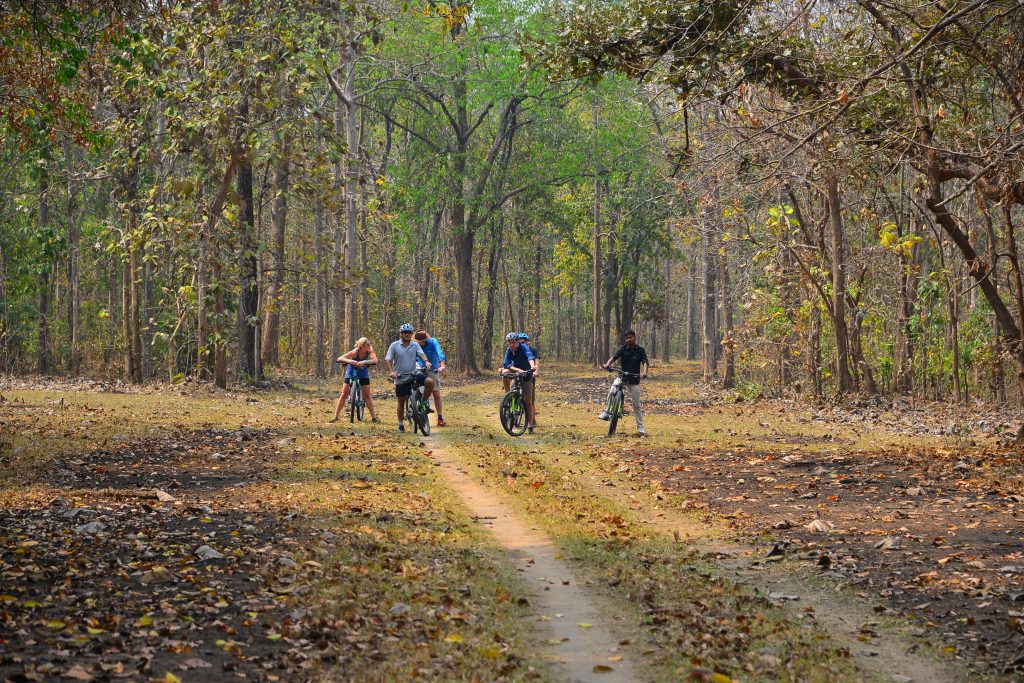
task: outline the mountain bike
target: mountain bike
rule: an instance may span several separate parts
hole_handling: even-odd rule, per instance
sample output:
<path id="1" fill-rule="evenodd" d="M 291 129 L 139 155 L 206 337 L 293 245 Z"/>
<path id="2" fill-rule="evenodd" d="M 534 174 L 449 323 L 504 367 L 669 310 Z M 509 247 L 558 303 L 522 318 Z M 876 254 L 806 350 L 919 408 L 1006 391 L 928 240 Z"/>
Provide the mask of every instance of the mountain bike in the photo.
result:
<path id="1" fill-rule="evenodd" d="M 430 430 L 428 396 L 426 396 L 423 383 L 426 377 L 426 372 L 419 370 L 413 373 L 399 377 L 413 383 L 413 390 L 406 403 L 406 418 L 415 434 L 418 429 L 424 436 L 430 436 Z"/>
<path id="2" fill-rule="evenodd" d="M 520 436 L 527 430 L 525 403 L 523 397 L 523 380 L 529 377 L 531 373 L 517 368 L 511 368 L 515 371 L 515 376 L 509 390 L 502 399 L 499 415 L 502 426 L 510 436 Z"/>
<path id="3" fill-rule="evenodd" d="M 609 424 L 608 436 L 612 436 L 615 433 L 619 419 L 623 414 L 625 397 L 624 382 L 627 377 L 639 378 L 638 374 L 624 371 L 617 367 L 610 366 L 606 369 L 610 372 L 617 372 L 618 374 L 612 385 L 612 392 L 607 409 Z"/>
<path id="4" fill-rule="evenodd" d="M 363 421 L 366 403 L 363 397 L 362 388 L 357 377 L 345 378 L 350 384 L 350 398 L 351 398 L 349 411 L 350 421 L 354 423 L 357 417 L 359 421 Z M 344 361 L 335 361 L 340 364 L 351 364 Z"/>

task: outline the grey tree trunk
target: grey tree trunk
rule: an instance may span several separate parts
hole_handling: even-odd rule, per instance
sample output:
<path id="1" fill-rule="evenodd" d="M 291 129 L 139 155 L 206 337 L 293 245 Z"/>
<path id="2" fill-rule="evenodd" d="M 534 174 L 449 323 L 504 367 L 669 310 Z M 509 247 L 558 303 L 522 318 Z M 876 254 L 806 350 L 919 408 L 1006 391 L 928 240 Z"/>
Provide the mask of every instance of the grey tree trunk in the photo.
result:
<path id="1" fill-rule="evenodd" d="M 719 326 L 717 316 L 717 286 L 718 264 L 716 256 L 716 247 L 718 243 L 717 226 L 714 205 L 710 204 L 705 210 L 704 231 L 702 238 L 703 262 L 703 289 L 704 301 L 702 322 L 703 370 L 703 381 L 710 383 L 717 378 L 718 371 L 717 366 L 719 337 Z"/>
<path id="2" fill-rule="evenodd" d="M 325 356 L 324 352 L 326 307 L 327 303 L 324 264 L 324 242 L 323 238 L 324 226 L 324 210 L 321 202 L 317 201 L 315 205 L 314 242 L 315 309 L 315 326 L 314 339 L 315 373 L 318 378 L 326 377 Z"/>
<path id="3" fill-rule="evenodd" d="M 67 201 L 68 245 L 69 250 L 68 257 L 69 302 L 68 313 L 68 333 L 71 357 L 70 371 L 72 376 L 76 376 L 81 372 L 82 353 L 80 335 L 80 309 L 81 301 L 79 267 L 80 259 L 80 226 L 78 220 L 78 196 L 79 188 L 75 177 L 77 156 L 69 140 L 65 139 L 63 145 L 68 196 Z"/>
<path id="4" fill-rule="evenodd" d="M 38 295 L 38 338 L 37 371 L 41 374 L 50 373 L 49 334 L 50 275 L 45 262 L 39 270 Z M 44 232 L 49 224 L 49 183 L 47 171 L 43 168 L 38 184 L 39 198 L 38 221 L 40 231 Z"/>
<path id="5" fill-rule="evenodd" d="M 849 364 L 849 342 L 846 314 L 845 238 L 838 185 L 838 176 L 834 173 L 828 173 L 825 180 L 832 244 L 832 308 L 836 347 L 836 369 L 837 391 L 841 394 L 850 392 L 853 387 Z"/>
<path id="6" fill-rule="evenodd" d="M 699 352 L 700 323 L 700 312 L 698 286 L 698 264 L 697 255 L 695 252 L 691 257 L 688 264 L 687 310 L 686 353 L 686 360 L 696 360 Z"/>
<path id="7" fill-rule="evenodd" d="M 269 250 L 270 272 L 266 280 L 265 297 L 265 315 L 261 341 L 262 361 L 264 365 L 276 367 L 280 365 L 280 327 L 285 271 L 285 240 L 287 217 L 290 168 L 288 139 L 278 134 L 278 154 L 273 173 L 273 185 L 274 197 L 272 211 L 272 225 L 271 246 Z"/>

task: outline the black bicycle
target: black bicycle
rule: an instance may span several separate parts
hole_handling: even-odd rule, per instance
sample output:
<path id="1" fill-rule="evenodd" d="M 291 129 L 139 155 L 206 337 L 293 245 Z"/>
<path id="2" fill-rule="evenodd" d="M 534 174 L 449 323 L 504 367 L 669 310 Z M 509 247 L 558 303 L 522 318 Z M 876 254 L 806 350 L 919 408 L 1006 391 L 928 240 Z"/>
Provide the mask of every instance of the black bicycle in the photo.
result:
<path id="1" fill-rule="evenodd" d="M 639 374 L 623 371 L 621 368 L 610 366 L 606 369 L 610 372 L 617 372 L 618 374 L 612 385 L 612 390 L 607 409 L 609 424 L 608 436 L 612 436 L 615 433 L 619 419 L 624 413 L 624 409 L 625 393 L 624 386 L 626 378 L 639 378 Z"/>
<path id="2" fill-rule="evenodd" d="M 527 429 L 526 411 L 524 399 L 523 382 L 533 373 L 516 368 L 510 368 L 515 371 L 515 376 L 509 390 L 502 399 L 499 415 L 502 426 L 507 433 L 512 436 L 521 436 Z"/>
<path id="3" fill-rule="evenodd" d="M 399 379 L 404 379 L 413 384 L 412 391 L 406 403 L 406 418 L 414 434 L 419 430 L 425 437 L 430 435 L 429 409 L 428 400 L 424 390 L 424 382 L 426 375 L 425 371 L 419 370 L 408 375 L 402 375 Z"/>
<path id="4" fill-rule="evenodd" d="M 350 383 L 350 392 L 351 398 L 349 411 L 350 417 L 350 422 L 355 422 L 357 417 L 359 421 L 363 421 L 366 404 L 362 392 L 362 387 L 357 376 L 344 379 L 346 383 Z M 337 364 L 346 364 L 354 366 L 354 364 L 345 360 L 337 360 Z"/>

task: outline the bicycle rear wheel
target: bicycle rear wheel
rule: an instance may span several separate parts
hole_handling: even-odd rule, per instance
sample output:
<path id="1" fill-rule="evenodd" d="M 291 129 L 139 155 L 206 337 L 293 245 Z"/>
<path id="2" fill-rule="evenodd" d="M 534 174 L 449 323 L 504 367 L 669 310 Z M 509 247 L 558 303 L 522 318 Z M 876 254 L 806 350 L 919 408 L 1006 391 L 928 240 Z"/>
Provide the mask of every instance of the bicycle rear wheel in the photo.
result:
<path id="1" fill-rule="evenodd" d="M 615 433 L 618 421 L 621 414 L 624 400 L 624 393 L 620 390 L 614 394 L 609 406 L 609 426 L 608 435 L 611 436 Z"/>
<path id="2" fill-rule="evenodd" d="M 520 395 L 515 392 L 509 391 L 502 400 L 500 411 L 500 420 L 505 431 L 512 436 L 521 436 L 526 430 L 525 409 Z"/>

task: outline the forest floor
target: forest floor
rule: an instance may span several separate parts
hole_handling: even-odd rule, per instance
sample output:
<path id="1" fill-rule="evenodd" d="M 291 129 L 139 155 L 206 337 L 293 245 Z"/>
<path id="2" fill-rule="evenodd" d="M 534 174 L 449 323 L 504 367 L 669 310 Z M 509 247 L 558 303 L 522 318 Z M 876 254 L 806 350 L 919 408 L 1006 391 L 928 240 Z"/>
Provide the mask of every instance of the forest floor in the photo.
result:
<path id="1" fill-rule="evenodd" d="M 296 380 L 275 390 L 225 392 L 193 387 L 132 388 L 106 383 L 0 378 L 0 676 L 5 680 L 224 680 L 226 676 L 259 680 L 539 679 L 544 680 L 1024 680 L 1024 455 L 1016 440 L 1021 414 L 935 403 L 829 404 L 776 400 L 735 403 L 700 387 L 692 363 L 656 367 L 644 388 L 649 438 L 637 440 L 631 415 L 612 439 L 596 418 L 611 376 L 579 365 L 540 378 L 538 434 L 512 439 L 497 423 L 498 379 L 447 383 L 445 427 L 426 438 L 394 432 L 394 401 L 376 381 L 382 425 L 325 422 L 333 410 L 334 385 Z"/>

